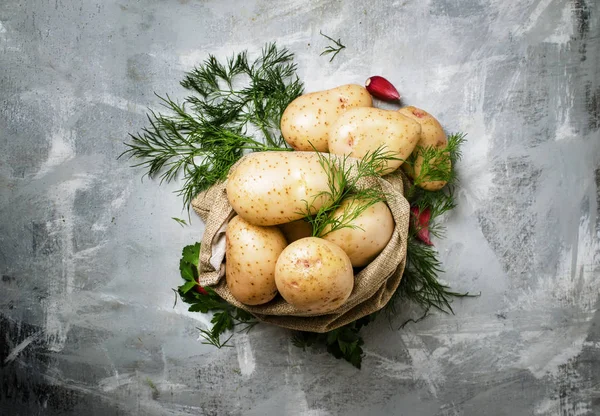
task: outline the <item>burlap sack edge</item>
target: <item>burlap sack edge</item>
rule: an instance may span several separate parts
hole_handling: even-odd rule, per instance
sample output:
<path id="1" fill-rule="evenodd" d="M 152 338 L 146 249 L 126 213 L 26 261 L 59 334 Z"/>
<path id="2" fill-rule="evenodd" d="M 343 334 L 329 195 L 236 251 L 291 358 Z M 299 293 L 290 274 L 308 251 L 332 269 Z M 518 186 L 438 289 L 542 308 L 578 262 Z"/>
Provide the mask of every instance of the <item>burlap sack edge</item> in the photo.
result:
<path id="1" fill-rule="evenodd" d="M 356 275 L 356 279 L 360 280 L 361 275 L 372 273 L 383 265 L 388 272 L 376 279 L 381 282 L 375 291 L 366 297 L 350 297 L 348 301 L 334 312 L 322 315 L 310 315 L 298 312 L 291 314 L 276 315 L 260 313 L 265 305 L 250 306 L 238 302 L 229 292 L 224 277 L 224 264 L 217 270 L 209 262 L 212 255 L 212 243 L 215 236 L 222 226 L 234 213 L 226 197 L 226 182 L 222 182 L 199 194 L 192 202 L 191 206 L 204 222 L 206 227 L 203 235 L 199 261 L 200 285 L 212 287 L 220 296 L 233 305 L 247 311 L 255 316 L 258 320 L 291 329 L 315 332 L 326 332 L 354 321 L 379 310 L 385 306 L 398 288 L 404 271 L 410 215 L 410 205 L 403 195 L 406 178 L 399 169 L 395 173 L 376 179 L 386 192 L 392 191 L 404 214 L 395 219 L 396 225 L 390 242 L 377 258 Z M 389 249 L 395 247 L 394 253 Z"/>

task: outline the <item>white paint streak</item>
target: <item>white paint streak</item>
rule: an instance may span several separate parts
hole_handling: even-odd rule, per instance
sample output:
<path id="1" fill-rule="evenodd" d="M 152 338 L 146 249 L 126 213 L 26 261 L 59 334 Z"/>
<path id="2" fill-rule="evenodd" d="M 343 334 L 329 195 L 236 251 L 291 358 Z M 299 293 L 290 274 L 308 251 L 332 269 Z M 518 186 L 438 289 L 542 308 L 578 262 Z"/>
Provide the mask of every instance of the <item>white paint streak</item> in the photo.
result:
<path id="1" fill-rule="evenodd" d="M 444 382 L 445 378 L 442 367 L 439 361 L 430 353 L 422 339 L 417 335 L 409 331 L 404 331 L 401 336 L 406 345 L 407 349 L 412 361 L 414 380 L 423 380 L 427 385 L 431 394 L 435 397 L 437 397 L 439 385 Z"/>
<path id="2" fill-rule="evenodd" d="M 85 100 L 91 103 L 99 103 L 131 113 L 141 114 L 145 115 L 147 111 L 146 107 L 141 104 L 110 93 L 105 92 L 99 93 L 91 93 L 87 92 L 85 96 Z"/>
<path id="3" fill-rule="evenodd" d="M 553 331 L 542 331 L 530 334 L 531 338 L 525 343 L 526 347 L 521 352 L 518 367 L 530 370 L 533 375 L 538 378 L 542 378 L 550 374 L 556 376 L 560 366 L 565 364 L 572 358 L 578 355 L 581 351 L 583 347 L 583 343 L 586 335 L 582 334 L 578 326 L 573 327 L 557 329 Z"/>
<path id="4" fill-rule="evenodd" d="M 237 353 L 237 357 L 240 370 L 243 376 L 249 376 L 255 371 L 256 364 L 252 349 L 250 342 L 249 335 L 245 333 L 238 333 L 235 338 L 235 344 Z"/>
<path id="5" fill-rule="evenodd" d="M 49 296 L 44 301 L 46 316 L 45 329 L 49 350 L 57 352 L 62 350 L 67 339 L 73 307 L 70 297 L 73 290 L 75 275 L 75 257 L 73 240 L 76 217 L 74 210 L 74 204 L 76 193 L 89 187 L 94 176 L 83 174 L 77 174 L 71 179 L 60 183 L 48 189 L 48 196 L 56 210 L 56 220 L 47 224 L 48 231 L 51 235 L 55 235 L 60 243 L 60 249 L 61 263 L 58 276 L 52 276 L 48 283 Z"/>
<path id="6" fill-rule="evenodd" d="M 39 337 L 40 333 L 36 333 L 28 337 L 15 347 L 14 347 L 5 359 L 4 362 L 5 365 L 13 360 L 26 348 Z"/>
<path id="7" fill-rule="evenodd" d="M 553 0 L 540 0 L 535 8 L 531 13 L 528 19 L 526 24 L 520 27 L 515 31 L 515 35 L 519 36 L 529 32 L 535 27 L 541 16 L 548 7 Z"/>
<path id="8" fill-rule="evenodd" d="M 571 399 L 569 395 L 564 395 L 564 397 L 560 397 L 556 396 L 545 398 L 536 405 L 534 411 L 534 415 L 544 416 L 551 415 L 585 416 L 591 415 L 592 407 L 587 403 L 580 401 L 576 403 L 570 403 Z"/>
<path id="9" fill-rule="evenodd" d="M 74 158 L 75 154 L 73 133 L 62 128 L 50 136 L 51 146 L 47 160 L 42 165 L 37 173 L 35 178 L 38 179 L 43 177 L 63 163 Z"/>
<path id="10" fill-rule="evenodd" d="M 290 387 L 291 394 L 289 394 L 288 398 L 285 402 L 282 413 L 290 416 L 327 416 L 331 413 L 322 409 L 311 409 L 308 404 L 306 393 L 301 388 L 304 377 L 301 367 L 302 363 L 297 354 L 305 354 L 292 344 L 291 339 L 288 342 L 288 352 L 287 359 L 288 365 L 284 372 L 285 384 Z"/>
<path id="11" fill-rule="evenodd" d="M 569 3 L 565 3 L 565 7 L 563 8 L 560 21 L 555 25 L 554 32 L 544 40 L 549 43 L 553 43 L 559 45 L 564 45 L 571 40 L 574 34 L 574 26 L 572 20 L 572 10 Z"/>
<path id="12" fill-rule="evenodd" d="M 399 380 L 414 380 L 413 367 L 401 362 L 393 360 L 365 349 L 364 353 L 366 357 L 371 357 L 376 360 L 375 364 L 381 372 L 381 377 L 390 377 Z"/>

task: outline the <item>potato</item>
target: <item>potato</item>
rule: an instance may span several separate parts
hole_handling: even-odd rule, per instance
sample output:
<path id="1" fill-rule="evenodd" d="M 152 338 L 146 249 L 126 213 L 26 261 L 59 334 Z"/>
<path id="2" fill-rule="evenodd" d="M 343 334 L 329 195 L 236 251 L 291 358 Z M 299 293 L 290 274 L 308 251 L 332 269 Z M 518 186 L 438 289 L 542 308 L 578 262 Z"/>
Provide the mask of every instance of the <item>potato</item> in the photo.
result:
<path id="1" fill-rule="evenodd" d="M 362 158 L 368 153 L 373 153 L 378 147 L 383 146 L 384 151 L 392 152 L 394 157 L 400 160 L 387 160 L 384 169 L 384 173 L 389 173 L 397 169 L 411 153 L 415 147 L 420 137 L 421 127 L 419 123 L 395 111 L 372 108 L 355 108 L 347 111 L 338 118 L 331 128 L 329 138 L 329 152 L 334 154 L 347 155 L 358 158 Z"/>
<path id="2" fill-rule="evenodd" d="M 278 294 L 274 276 L 277 259 L 288 243 L 282 233 L 277 227 L 264 227 L 252 225 L 239 216 L 234 216 L 227 225 L 226 234 L 226 281 L 231 294 L 240 302 L 249 305 L 257 305 L 265 303 L 273 299 Z"/>
<path id="3" fill-rule="evenodd" d="M 417 144 L 417 148 L 421 147 L 425 148 L 427 147 L 442 148 L 446 146 L 448 142 L 447 137 L 440 123 L 431 115 L 425 111 L 410 105 L 399 110 L 400 113 L 418 122 L 421 126 L 421 134 L 419 142 Z M 421 173 L 423 161 L 423 157 L 418 154 L 413 167 L 408 164 L 403 165 L 403 168 L 411 178 L 419 177 Z M 427 190 L 434 191 L 441 189 L 446 183 L 446 181 L 432 181 L 422 180 L 417 185 Z M 449 172 L 451 168 L 451 164 L 449 160 L 446 161 Z M 432 162 L 435 163 L 435 158 Z"/>
<path id="4" fill-rule="evenodd" d="M 300 310 L 307 312 L 327 313 L 337 309 L 347 300 L 351 293 L 354 285 L 353 269 L 349 258 L 343 250 L 333 243 L 316 237 L 308 237 L 296 241 L 285 248 L 277 261 L 275 272 L 275 281 L 279 292 L 286 301 Z"/>
<path id="5" fill-rule="evenodd" d="M 367 90 L 361 85 L 349 84 L 328 90 L 310 93 L 300 96 L 290 103 L 283 113 L 281 121 L 281 132 L 287 143 L 296 150 L 313 151 L 312 144 L 317 151 L 328 152 L 328 142 L 329 128 L 342 113 L 351 108 L 358 107 L 372 107 L 372 99 Z"/>
<path id="6" fill-rule="evenodd" d="M 265 226 L 282 224 L 299 219 L 305 216 L 300 212 L 306 210 L 305 200 L 312 205 L 311 213 L 316 212 L 321 206 L 331 203 L 330 198 L 324 195 L 314 198 L 320 193 L 329 189 L 327 173 L 319 162 L 317 152 L 257 152 L 246 156 L 239 164 L 230 170 L 226 186 L 228 200 L 236 213 L 251 224 Z"/>
<path id="7" fill-rule="evenodd" d="M 385 248 L 393 233 L 395 225 L 391 212 L 385 202 L 378 202 L 365 209 L 361 214 L 349 223 L 353 228 L 342 228 L 329 232 L 331 226 L 325 227 L 323 238 L 341 247 L 351 260 L 352 266 L 357 267 L 366 266 Z M 340 207 L 333 212 L 331 218 L 341 219 L 345 211 L 350 212 L 358 207 L 366 205 L 366 201 L 349 198 L 343 201 Z"/>
<path id="8" fill-rule="evenodd" d="M 302 238 L 309 237 L 312 235 L 312 228 L 311 224 L 304 219 L 300 219 L 292 222 L 279 225 L 279 227 L 283 233 L 288 243 L 289 244 Z"/>

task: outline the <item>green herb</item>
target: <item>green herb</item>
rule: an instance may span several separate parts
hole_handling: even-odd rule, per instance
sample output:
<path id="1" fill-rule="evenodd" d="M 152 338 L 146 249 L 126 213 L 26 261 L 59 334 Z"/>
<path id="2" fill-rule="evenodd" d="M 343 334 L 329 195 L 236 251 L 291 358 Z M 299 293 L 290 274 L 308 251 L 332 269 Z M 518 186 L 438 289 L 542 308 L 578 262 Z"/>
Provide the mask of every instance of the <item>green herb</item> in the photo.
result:
<path id="1" fill-rule="evenodd" d="M 160 393 L 154 382 L 149 378 L 146 378 L 145 382 L 150 388 L 152 392 L 152 398 L 155 400 L 157 400 L 160 395 Z"/>
<path id="2" fill-rule="evenodd" d="M 171 217 L 171 218 L 183 227 L 188 225 L 186 221 L 182 219 L 175 217 Z"/>
<path id="3" fill-rule="evenodd" d="M 292 344 L 304 350 L 314 345 L 321 345 L 325 346 L 328 352 L 338 359 L 343 359 L 347 361 L 357 368 L 361 368 L 363 353 L 362 345 L 364 341 L 359 332 L 362 327 L 368 325 L 374 318 L 375 314 L 372 314 L 334 330 L 324 333 L 319 333 L 299 331 L 292 337 Z"/>
<path id="4" fill-rule="evenodd" d="M 212 327 L 208 330 L 199 328 L 200 334 L 205 340 L 202 344 L 209 344 L 219 348 L 225 347 L 232 336 L 221 342 L 221 336 L 228 331 L 233 330 L 235 326 L 242 324 L 246 326 L 241 331 L 247 331 L 253 327 L 257 322 L 255 318 L 249 313 L 230 304 L 220 297 L 215 291 L 207 287 L 197 290 L 201 287 L 198 283 L 198 267 L 200 247 L 200 243 L 184 247 L 182 253 L 182 257 L 180 261 L 180 273 L 185 282 L 184 284 L 178 287 L 178 292 L 182 300 L 190 305 L 188 310 L 192 312 L 200 312 L 204 313 L 213 312 L 213 316 L 211 320 Z"/>
<path id="5" fill-rule="evenodd" d="M 395 315 L 397 304 L 409 301 L 424 309 L 424 313 L 419 318 L 406 320 L 400 328 L 411 322 L 419 322 L 427 317 L 432 308 L 447 313 L 453 313 L 451 305 L 452 299 L 458 297 L 472 297 L 477 295 L 452 291 L 448 286 L 439 282 L 438 278 L 442 270 L 437 251 L 433 247 L 425 245 L 416 238 L 417 224 L 411 220 L 407 244 L 407 253 L 405 270 L 399 287 L 386 306 L 385 310 L 390 320 Z M 305 349 L 314 345 L 326 346 L 328 352 L 338 358 L 344 358 L 360 369 L 363 340 L 359 333 L 361 327 L 374 320 L 379 313 L 376 312 L 341 328 L 322 334 L 302 332 L 293 337 L 294 346 Z M 449 172 L 435 174 L 449 183 L 440 191 L 426 191 L 411 183 L 408 187 L 406 195 L 412 205 L 431 209 L 430 229 L 440 235 L 444 229 L 434 221 L 441 215 L 453 209 L 456 205 L 454 198 L 454 188 L 456 184 L 456 176 L 453 169 Z M 431 160 L 449 156 L 453 167 L 460 156 L 460 146 L 464 141 L 464 134 L 450 135 L 448 146 L 440 149 L 427 150 L 424 154 L 425 163 L 432 165 Z M 345 169 L 330 169 L 333 180 L 329 182 L 337 185 L 330 188 L 330 194 L 337 195 L 341 193 L 338 189 L 345 189 L 348 183 L 347 178 L 351 177 Z M 432 168 L 429 172 L 435 172 Z"/>
<path id="6" fill-rule="evenodd" d="M 320 34 L 329 40 L 334 43 L 335 46 L 330 45 L 326 47 L 320 55 L 321 56 L 329 54 L 333 54 L 328 62 L 332 62 L 333 60 L 336 56 L 341 50 L 346 48 L 346 46 L 341 43 L 341 39 L 336 40 L 326 35 L 320 31 Z"/>
<path id="7" fill-rule="evenodd" d="M 445 229 L 437 222 L 440 216 L 455 208 L 454 190 L 457 183 L 457 179 L 454 167 L 461 156 L 460 147 L 465 142 L 465 134 L 458 133 L 449 136 L 447 146 L 443 148 L 432 148 L 418 149 L 417 153 L 423 156 L 423 167 L 420 175 L 409 185 L 406 196 L 412 206 L 417 206 L 419 210 L 430 209 L 431 215 L 428 228 L 430 232 L 440 238 L 444 236 Z M 434 247 L 423 244 L 416 237 L 419 225 L 411 220 L 407 242 L 406 264 L 400 286 L 387 306 L 388 313 L 395 314 L 395 306 L 398 301 L 411 301 L 423 308 L 426 312 L 419 320 L 423 319 L 432 308 L 436 309 L 445 313 L 453 313 L 451 305 L 452 298 L 478 296 L 453 291 L 446 285 L 439 282 L 438 277 L 443 272 L 437 251 Z M 447 182 L 445 187 L 437 191 L 427 191 L 417 186 L 421 181 L 442 180 Z M 413 164 L 416 158 L 414 152 L 407 162 Z"/>
<path id="8" fill-rule="evenodd" d="M 422 307 L 427 310 L 434 308 L 444 313 L 453 312 L 451 305 L 452 298 L 457 297 L 467 297 L 474 296 L 467 293 L 461 293 L 450 290 L 449 286 L 443 284 L 439 282 L 438 277 L 442 270 L 437 251 L 434 247 L 426 245 L 416 239 L 413 229 L 411 230 L 407 242 L 407 249 L 406 264 L 401 283 L 393 298 L 389 303 L 390 307 L 394 307 L 394 302 L 401 299 L 403 301 L 409 300 Z"/>
<path id="9" fill-rule="evenodd" d="M 436 181 L 443 181 L 453 185 L 457 182 L 456 171 L 453 167 L 461 157 L 460 147 L 465 141 L 466 134 L 460 133 L 456 133 L 449 136 L 447 145 L 442 148 L 438 148 L 431 146 L 426 147 L 418 146 L 404 163 L 414 166 L 420 156 L 421 169 L 418 176 L 413 179 L 413 184 L 408 191 L 406 196 L 409 201 L 422 198 L 415 194 L 422 190 L 418 185 L 425 182 Z M 436 199 L 439 191 L 429 191 Z"/>
<path id="10" fill-rule="evenodd" d="M 449 136 L 447 146 L 443 148 L 430 147 L 417 149 L 409 158 L 406 163 L 414 164 L 417 153 L 423 157 L 421 173 L 411 182 L 406 192 L 406 197 L 412 206 L 417 206 L 420 212 L 428 208 L 431 213 L 429 232 L 439 238 L 443 237 L 445 231 L 443 227 L 437 223 L 437 218 L 456 207 L 454 192 L 458 181 L 454 167 L 462 156 L 460 148 L 465 141 L 465 134 L 456 133 Z M 448 182 L 443 188 L 437 191 L 428 191 L 417 185 L 426 181 L 439 181 Z"/>
<path id="11" fill-rule="evenodd" d="M 282 113 L 290 102 L 302 93 L 303 85 L 295 74 L 296 66 L 293 62 L 293 54 L 286 49 L 278 49 L 274 43 L 263 47 L 261 55 L 250 64 L 246 51 L 240 53 L 221 63 L 212 55 L 201 65 L 186 74 L 181 85 L 193 94 L 187 97 L 181 105 L 167 96 L 159 97 L 169 114 L 163 114 L 152 111 L 148 114 L 149 125 L 138 134 L 130 136 L 131 141 L 124 144 L 129 148 L 121 155 L 141 159 L 135 166 L 141 166 L 147 169 L 147 174 L 152 177 L 159 176 L 161 181 L 169 182 L 182 175 L 183 185 L 179 192 L 188 208 L 191 201 L 198 193 L 225 179 L 230 167 L 247 152 L 288 149 L 279 129 Z M 254 135 L 255 129 L 260 137 Z"/>
<path id="12" fill-rule="evenodd" d="M 359 228 L 351 223 L 372 205 L 386 200 L 386 196 L 379 189 L 359 187 L 359 180 L 370 177 L 379 177 L 387 165 L 387 161 L 394 159 L 393 152 L 386 152 L 379 148 L 373 152 L 367 153 L 360 161 L 354 162 L 347 156 L 338 157 L 327 154 L 317 153 L 320 165 L 328 175 L 328 183 L 329 189 L 314 196 L 311 202 L 305 201 L 305 209 L 301 212 L 312 227 L 312 235 L 322 237 L 341 228 Z M 314 206 L 318 200 L 331 201 L 315 211 Z M 333 216 L 334 211 L 343 206 L 343 210 L 341 216 Z"/>

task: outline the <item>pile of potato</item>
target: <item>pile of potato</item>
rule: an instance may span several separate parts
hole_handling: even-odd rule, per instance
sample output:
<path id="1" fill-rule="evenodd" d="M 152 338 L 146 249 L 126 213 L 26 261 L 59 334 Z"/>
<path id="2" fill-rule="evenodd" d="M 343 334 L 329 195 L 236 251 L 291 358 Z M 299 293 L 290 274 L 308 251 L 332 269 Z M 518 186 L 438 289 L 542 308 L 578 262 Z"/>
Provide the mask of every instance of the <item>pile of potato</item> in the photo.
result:
<path id="1" fill-rule="evenodd" d="M 329 90 L 302 95 L 292 102 L 284 112 L 281 122 L 282 135 L 294 151 L 252 153 L 244 157 L 229 173 L 226 189 L 229 202 L 237 214 L 228 224 L 226 232 L 226 281 L 231 294 L 240 302 L 249 305 L 259 305 L 271 301 L 278 293 L 289 303 L 301 311 L 311 313 L 328 313 L 340 307 L 349 298 L 354 286 L 354 268 L 366 266 L 383 250 L 392 236 L 395 224 L 388 206 L 383 201 L 372 205 L 353 221 L 354 228 L 344 228 L 325 234 L 323 238 L 311 237 L 312 227 L 302 218 L 307 206 L 306 201 L 312 201 L 310 214 L 333 203 L 326 193 L 329 189 L 328 174 L 320 163 L 317 151 L 361 158 L 382 146 L 387 151 L 392 151 L 399 160 L 389 160 L 384 173 L 395 171 L 417 146 L 446 146 L 447 140 L 440 123 L 424 111 L 410 106 L 396 111 L 374 108 L 372 98 L 363 86 L 350 84 Z M 358 202 L 354 200 L 346 200 L 330 215 L 341 216 L 345 205 Z M 422 186 L 433 190 L 442 188 L 444 183 L 427 182 Z M 419 159 L 413 166 L 405 171 L 410 175 L 419 175 Z"/>

